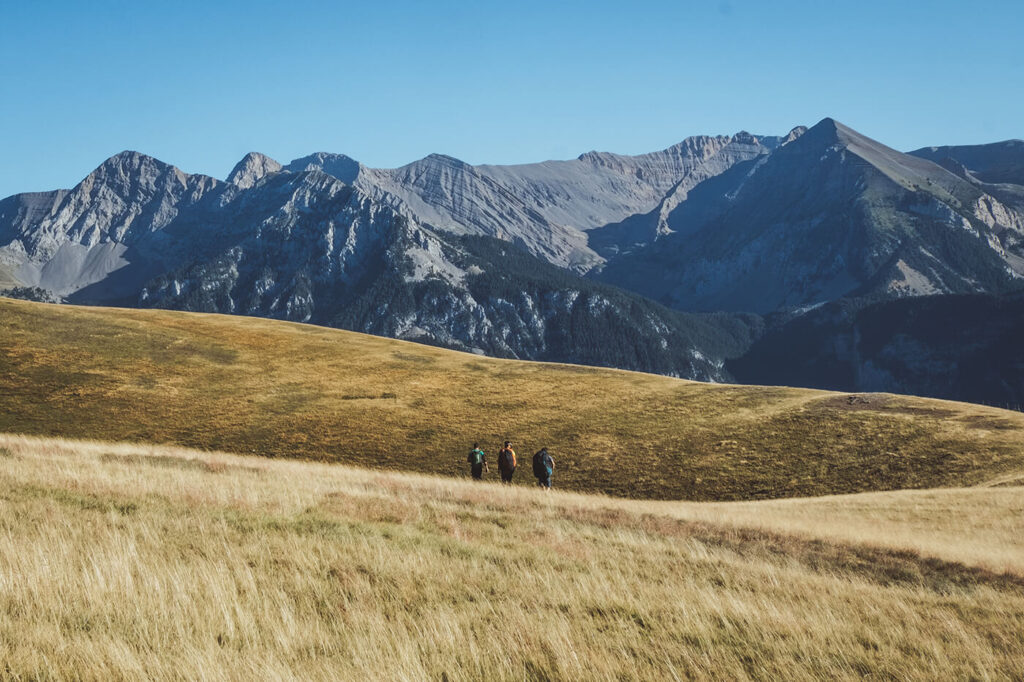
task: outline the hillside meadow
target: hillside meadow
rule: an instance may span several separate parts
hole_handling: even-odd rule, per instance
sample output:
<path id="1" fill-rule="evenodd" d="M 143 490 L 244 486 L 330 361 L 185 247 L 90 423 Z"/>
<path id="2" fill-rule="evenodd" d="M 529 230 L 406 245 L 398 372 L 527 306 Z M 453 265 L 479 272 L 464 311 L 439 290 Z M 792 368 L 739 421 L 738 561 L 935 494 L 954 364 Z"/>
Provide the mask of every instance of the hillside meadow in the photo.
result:
<path id="1" fill-rule="evenodd" d="M 0 675 L 8 679 L 264 679 L 601 680 L 1022 679 L 1024 673 L 1024 535 L 1021 531 L 1023 487 L 995 487 L 868 494 L 811 500 L 803 511 L 778 501 L 736 504 L 647 502 L 320 464 L 161 447 L 0 436 Z M 840 537 L 847 522 L 860 528 L 856 541 Z M 872 537 L 866 531 L 876 518 L 885 518 Z M 900 547 L 903 537 L 915 537 L 913 547 Z"/>
<path id="2" fill-rule="evenodd" d="M 720 500 L 798 497 L 879 490 L 972 485 L 1020 470 L 1024 461 L 1024 415 L 981 406 L 884 394 L 848 395 L 801 389 L 705 384 L 639 373 L 579 366 L 492 359 L 417 344 L 313 326 L 252 318 L 163 311 L 60 306 L 0 299 L 0 430 L 14 433 L 146 443 L 154 443 L 453 476 L 466 474 L 465 453 L 478 440 L 493 459 L 502 440 L 512 439 L 522 460 L 546 445 L 557 460 L 556 487 L 634 498 Z M 530 484 L 528 468 L 520 472 L 517 484 Z"/>

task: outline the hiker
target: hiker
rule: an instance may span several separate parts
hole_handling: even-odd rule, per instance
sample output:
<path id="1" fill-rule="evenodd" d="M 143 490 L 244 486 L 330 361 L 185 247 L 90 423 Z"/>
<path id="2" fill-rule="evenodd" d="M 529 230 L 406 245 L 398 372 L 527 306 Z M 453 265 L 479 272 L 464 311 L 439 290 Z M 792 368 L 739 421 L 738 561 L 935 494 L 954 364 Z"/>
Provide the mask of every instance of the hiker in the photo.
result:
<path id="1" fill-rule="evenodd" d="M 479 443 L 474 443 L 473 448 L 468 455 L 467 460 L 471 466 L 471 474 L 474 479 L 481 480 L 483 472 L 489 470 L 487 465 L 485 453 L 479 447 Z"/>
<path id="2" fill-rule="evenodd" d="M 503 448 L 499 451 L 498 458 L 498 467 L 502 482 L 509 485 L 512 481 L 513 475 L 517 466 L 516 454 L 512 448 L 510 441 L 505 441 Z"/>
<path id="3" fill-rule="evenodd" d="M 535 476 L 538 480 L 538 485 L 548 491 L 551 487 L 551 478 L 555 465 L 554 459 L 544 447 L 533 456 L 533 471 Z"/>

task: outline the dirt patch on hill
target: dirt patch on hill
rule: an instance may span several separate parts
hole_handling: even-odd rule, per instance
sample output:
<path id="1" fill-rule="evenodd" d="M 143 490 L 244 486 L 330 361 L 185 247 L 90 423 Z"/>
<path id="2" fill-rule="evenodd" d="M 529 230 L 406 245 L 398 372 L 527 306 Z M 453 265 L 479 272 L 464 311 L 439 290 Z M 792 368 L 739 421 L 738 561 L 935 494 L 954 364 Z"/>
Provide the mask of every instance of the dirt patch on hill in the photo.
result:
<path id="1" fill-rule="evenodd" d="M 882 394 L 864 393 L 833 396 L 816 401 L 810 404 L 811 408 L 840 410 L 845 412 L 856 411 L 870 411 L 884 413 L 894 413 L 942 418 L 956 417 L 959 413 L 953 410 L 938 406 L 912 406 L 901 401 L 899 397 L 888 394 Z"/>

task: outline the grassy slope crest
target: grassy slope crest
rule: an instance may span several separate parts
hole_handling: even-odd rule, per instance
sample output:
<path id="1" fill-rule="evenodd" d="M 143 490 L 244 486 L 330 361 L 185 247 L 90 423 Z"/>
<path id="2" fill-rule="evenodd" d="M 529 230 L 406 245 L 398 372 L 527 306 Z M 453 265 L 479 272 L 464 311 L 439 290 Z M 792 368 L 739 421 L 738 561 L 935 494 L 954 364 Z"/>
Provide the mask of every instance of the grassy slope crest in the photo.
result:
<path id="1" fill-rule="evenodd" d="M 465 474 L 464 454 L 476 440 L 493 456 L 503 438 L 515 440 L 522 462 L 543 445 L 557 458 L 556 486 L 640 498 L 724 500 L 803 496 L 903 488 L 972 485 L 1018 473 L 1024 466 L 1024 415 L 966 404 L 879 394 L 849 395 L 802 389 L 704 384 L 639 373 L 576 366 L 492 359 L 404 342 L 319 327 L 250 318 L 161 311 L 82 308 L 0 299 L 0 431 L 77 438 L 157 443 L 456 476 Z M 529 466 L 520 468 L 517 483 L 530 483 Z"/>

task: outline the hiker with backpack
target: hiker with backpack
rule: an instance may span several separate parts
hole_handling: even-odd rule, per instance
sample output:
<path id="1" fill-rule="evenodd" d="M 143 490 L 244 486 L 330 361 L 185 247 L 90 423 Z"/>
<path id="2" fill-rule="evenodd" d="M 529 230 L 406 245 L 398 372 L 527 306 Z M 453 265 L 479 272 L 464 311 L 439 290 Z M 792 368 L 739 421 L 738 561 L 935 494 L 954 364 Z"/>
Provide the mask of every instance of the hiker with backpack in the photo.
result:
<path id="1" fill-rule="evenodd" d="M 498 458 L 498 467 L 502 482 L 506 484 L 511 484 L 514 472 L 517 466 L 516 454 L 512 448 L 510 441 L 505 441 L 503 448 L 499 451 Z"/>
<path id="2" fill-rule="evenodd" d="M 551 479 L 555 465 L 554 459 L 544 447 L 533 456 L 533 472 L 538 481 L 538 485 L 548 491 L 551 487 Z"/>
<path id="3" fill-rule="evenodd" d="M 471 466 L 471 473 L 473 478 L 477 480 L 481 480 L 484 471 L 489 471 L 487 464 L 485 453 L 479 447 L 479 443 L 474 443 L 473 448 L 468 455 L 467 460 Z"/>

